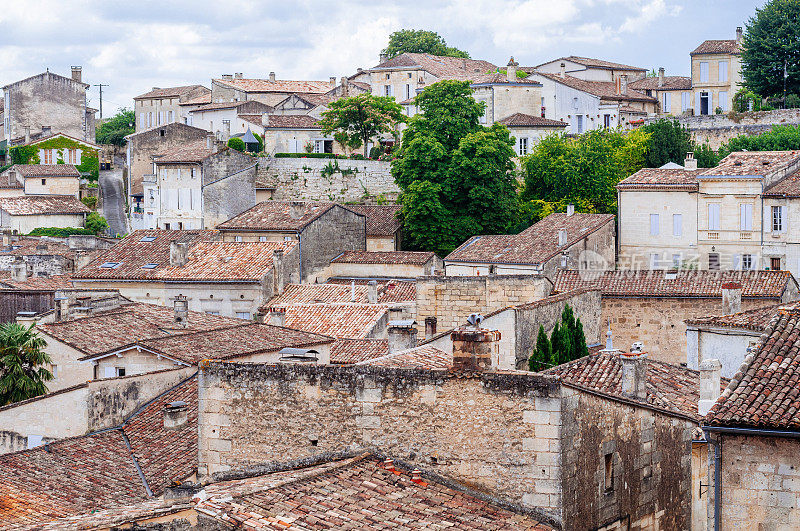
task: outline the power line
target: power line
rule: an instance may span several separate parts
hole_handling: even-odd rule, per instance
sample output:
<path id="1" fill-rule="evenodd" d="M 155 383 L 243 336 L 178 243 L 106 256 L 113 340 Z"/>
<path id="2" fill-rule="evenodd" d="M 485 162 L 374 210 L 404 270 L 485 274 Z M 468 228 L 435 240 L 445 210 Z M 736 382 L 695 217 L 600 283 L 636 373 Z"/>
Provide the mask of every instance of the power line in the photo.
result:
<path id="1" fill-rule="evenodd" d="M 103 114 L 103 87 L 107 87 L 110 85 L 99 83 L 101 84 L 96 84 L 93 86 L 99 87 L 99 106 L 100 118 L 99 118 L 102 122 Z"/>

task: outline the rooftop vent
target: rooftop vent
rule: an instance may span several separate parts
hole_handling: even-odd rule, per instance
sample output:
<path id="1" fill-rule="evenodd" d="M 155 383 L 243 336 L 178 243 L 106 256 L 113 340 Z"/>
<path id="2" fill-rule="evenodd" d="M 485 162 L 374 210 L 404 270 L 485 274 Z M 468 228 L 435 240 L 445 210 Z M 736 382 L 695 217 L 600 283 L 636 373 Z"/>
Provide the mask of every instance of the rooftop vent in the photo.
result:
<path id="1" fill-rule="evenodd" d="M 172 401 L 164 407 L 164 429 L 178 429 L 185 425 L 188 419 L 188 406 L 186 402 L 182 401 Z"/>

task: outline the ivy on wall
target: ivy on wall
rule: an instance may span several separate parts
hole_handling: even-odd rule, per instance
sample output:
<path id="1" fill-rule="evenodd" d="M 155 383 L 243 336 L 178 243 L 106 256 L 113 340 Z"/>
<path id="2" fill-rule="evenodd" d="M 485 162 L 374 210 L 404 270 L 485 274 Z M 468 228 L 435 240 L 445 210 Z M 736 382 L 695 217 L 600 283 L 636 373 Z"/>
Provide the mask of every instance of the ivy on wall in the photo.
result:
<path id="1" fill-rule="evenodd" d="M 39 149 L 77 149 L 81 151 L 81 164 L 76 166 L 79 172 L 89 174 L 89 179 L 93 180 L 97 180 L 99 176 L 99 156 L 97 150 L 65 137 L 57 137 L 31 145 L 13 147 L 9 149 L 10 158 L 12 164 L 40 164 Z M 65 163 L 61 155 L 58 154 L 57 164 L 61 164 Z"/>

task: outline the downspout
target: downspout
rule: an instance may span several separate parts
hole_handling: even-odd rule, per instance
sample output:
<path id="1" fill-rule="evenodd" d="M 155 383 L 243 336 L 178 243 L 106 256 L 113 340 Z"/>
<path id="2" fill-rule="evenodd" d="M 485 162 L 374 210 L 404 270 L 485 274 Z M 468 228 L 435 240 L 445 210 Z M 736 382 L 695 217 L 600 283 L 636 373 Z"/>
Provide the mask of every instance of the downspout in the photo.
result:
<path id="1" fill-rule="evenodd" d="M 721 439 L 718 438 L 714 445 L 714 482 L 715 480 L 714 489 L 715 493 L 714 508 L 714 531 L 721 531 L 721 482 L 720 478 L 721 444 Z"/>

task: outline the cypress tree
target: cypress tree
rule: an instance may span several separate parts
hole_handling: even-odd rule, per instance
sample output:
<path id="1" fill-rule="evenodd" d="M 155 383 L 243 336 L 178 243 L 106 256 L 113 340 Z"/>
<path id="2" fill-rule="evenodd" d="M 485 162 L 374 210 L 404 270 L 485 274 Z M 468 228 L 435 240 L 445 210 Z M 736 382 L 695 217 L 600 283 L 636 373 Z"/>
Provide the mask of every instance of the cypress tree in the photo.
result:
<path id="1" fill-rule="evenodd" d="M 534 371 L 540 371 L 548 368 L 551 361 L 552 353 L 552 349 L 551 344 L 542 325 L 540 325 L 539 331 L 537 337 L 536 346 L 529 360 L 529 370 Z"/>

